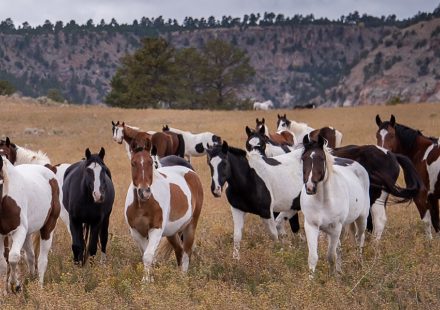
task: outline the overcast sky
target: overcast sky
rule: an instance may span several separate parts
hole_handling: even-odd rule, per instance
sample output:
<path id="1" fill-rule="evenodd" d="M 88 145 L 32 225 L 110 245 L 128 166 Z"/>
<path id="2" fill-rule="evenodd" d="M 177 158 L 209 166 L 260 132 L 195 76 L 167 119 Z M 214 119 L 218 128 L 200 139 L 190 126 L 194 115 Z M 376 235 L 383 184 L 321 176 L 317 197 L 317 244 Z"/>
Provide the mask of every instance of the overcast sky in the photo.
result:
<path id="1" fill-rule="evenodd" d="M 313 13 L 315 17 L 327 17 L 331 19 L 338 19 L 341 15 L 345 15 L 356 10 L 361 14 L 365 13 L 376 16 L 396 14 L 399 19 L 414 16 L 418 11 L 431 12 L 439 5 L 439 1 L 429 0 L 213 0 L 94 0 L 0 0 L 0 21 L 11 17 L 16 27 L 27 21 L 33 26 L 42 25 L 46 19 L 54 23 L 60 20 L 66 23 L 73 19 L 79 24 L 83 24 L 88 20 L 92 18 L 96 25 L 103 18 L 107 23 L 114 17 L 118 23 L 132 23 L 134 19 L 139 19 L 143 17 L 157 17 L 162 15 L 164 19 L 175 18 L 181 23 L 186 15 L 196 18 L 214 16 L 219 20 L 224 15 L 230 15 L 234 17 L 241 17 L 245 14 L 270 12 L 281 13 L 288 17 L 297 14 L 305 15 Z"/>

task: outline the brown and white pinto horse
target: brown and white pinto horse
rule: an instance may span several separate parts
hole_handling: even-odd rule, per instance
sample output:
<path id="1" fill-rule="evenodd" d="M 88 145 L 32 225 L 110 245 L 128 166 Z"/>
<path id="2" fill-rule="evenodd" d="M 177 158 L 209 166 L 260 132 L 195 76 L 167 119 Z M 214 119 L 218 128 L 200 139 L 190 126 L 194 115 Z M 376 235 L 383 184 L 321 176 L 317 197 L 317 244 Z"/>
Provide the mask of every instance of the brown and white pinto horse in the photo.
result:
<path id="1" fill-rule="evenodd" d="M 440 173 L 440 147 L 436 138 L 426 137 L 419 131 L 397 123 L 394 115 L 392 115 L 389 121 L 382 122 L 378 114 L 376 117 L 376 123 L 379 127 L 376 134 L 377 144 L 395 153 L 402 154 L 410 158 L 419 174 L 425 186 L 419 191 L 419 195 L 414 200 L 422 219 L 425 223 L 425 231 L 428 238 L 432 239 L 431 224 L 437 234 L 440 230 L 439 217 L 440 181 L 439 177 Z"/>
<path id="2" fill-rule="evenodd" d="M 307 133 L 311 139 L 316 142 L 318 140 L 318 136 L 321 135 L 327 142 L 327 146 L 331 148 L 340 147 L 342 140 L 342 136 L 343 136 L 341 132 L 331 127 L 324 127 L 317 129 L 310 127 L 305 123 L 302 123 L 287 119 L 286 114 L 282 115 L 278 114 L 277 127 L 278 132 L 286 130 L 290 132 L 294 135 L 296 141 L 302 142 L 304 137 Z"/>
<path id="3" fill-rule="evenodd" d="M 191 256 L 196 229 L 203 202 L 203 189 L 198 175 L 192 170 L 186 167 L 178 166 L 161 167 L 156 169 L 152 156 L 157 155 L 153 145 L 151 153 L 143 148 L 134 150 L 131 158 L 132 174 L 132 182 L 128 189 L 125 205 L 125 217 L 132 236 L 141 251 L 145 272 L 143 281 L 152 283 L 153 279 L 151 268 L 161 237 L 166 236 L 176 255 L 178 265 L 183 272 L 187 272 Z"/>
<path id="4" fill-rule="evenodd" d="M 126 149 L 129 157 L 131 160 L 131 153 L 135 148 L 150 146 L 148 149 L 150 150 L 152 146 L 155 146 L 157 150 L 157 156 L 162 157 L 170 155 L 175 155 L 180 157 L 184 157 L 184 141 L 182 135 L 176 133 L 166 132 L 146 132 L 139 129 L 139 128 L 126 125 L 125 122 L 120 123 L 119 121 L 115 123 L 112 121 L 113 140 L 120 144 L 125 143 Z"/>
<path id="5" fill-rule="evenodd" d="M 265 118 L 263 118 L 260 122 L 259 118 L 256 118 L 256 124 L 255 131 L 259 131 L 261 127 L 265 127 L 265 131 L 264 131 L 266 136 L 273 141 L 278 144 L 283 145 L 293 146 L 295 143 L 294 139 L 294 135 L 290 132 L 286 130 L 280 131 L 276 133 L 269 133 L 268 127 L 265 123 Z"/>

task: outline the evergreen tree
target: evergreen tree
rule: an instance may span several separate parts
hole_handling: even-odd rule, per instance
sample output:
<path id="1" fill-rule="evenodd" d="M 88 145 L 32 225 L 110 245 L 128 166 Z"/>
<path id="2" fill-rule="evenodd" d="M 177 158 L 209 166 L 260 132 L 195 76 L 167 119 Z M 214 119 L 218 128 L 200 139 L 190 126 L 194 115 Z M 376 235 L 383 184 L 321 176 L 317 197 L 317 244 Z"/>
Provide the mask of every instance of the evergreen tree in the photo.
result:
<path id="1" fill-rule="evenodd" d="M 8 96 L 13 94 L 16 90 L 15 86 L 10 82 L 6 80 L 0 80 L 0 95 L 4 95 Z"/>

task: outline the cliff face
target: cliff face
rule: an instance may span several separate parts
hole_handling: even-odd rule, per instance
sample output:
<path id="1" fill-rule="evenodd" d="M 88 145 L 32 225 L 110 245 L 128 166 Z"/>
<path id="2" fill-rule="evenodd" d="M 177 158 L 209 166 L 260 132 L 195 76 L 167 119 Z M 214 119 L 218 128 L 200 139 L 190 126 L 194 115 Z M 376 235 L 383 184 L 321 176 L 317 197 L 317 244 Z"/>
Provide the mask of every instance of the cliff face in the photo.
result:
<path id="1" fill-rule="evenodd" d="M 194 46 L 201 47 L 208 39 L 217 38 L 227 41 L 242 49 L 246 50 L 256 71 L 255 80 L 240 95 L 258 100 L 271 100 L 279 107 L 291 107 L 313 103 L 326 106 L 339 105 L 380 104 L 391 102 L 407 102 L 440 101 L 440 70 L 438 64 L 440 57 L 440 19 L 434 19 L 402 29 L 395 27 L 366 27 L 362 25 L 343 25 L 335 24 L 319 25 L 257 26 L 245 28 L 220 28 L 190 31 L 170 32 L 162 35 L 177 48 Z M 46 34 L 0 34 L 0 78 L 12 81 L 21 92 L 32 96 L 45 95 L 50 88 L 60 89 L 66 98 L 74 102 L 98 103 L 102 101 L 110 89 L 109 83 L 120 62 L 120 58 L 127 53 L 132 53 L 139 45 L 140 36 L 130 32 L 82 31 L 67 33 L 63 31 Z"/>

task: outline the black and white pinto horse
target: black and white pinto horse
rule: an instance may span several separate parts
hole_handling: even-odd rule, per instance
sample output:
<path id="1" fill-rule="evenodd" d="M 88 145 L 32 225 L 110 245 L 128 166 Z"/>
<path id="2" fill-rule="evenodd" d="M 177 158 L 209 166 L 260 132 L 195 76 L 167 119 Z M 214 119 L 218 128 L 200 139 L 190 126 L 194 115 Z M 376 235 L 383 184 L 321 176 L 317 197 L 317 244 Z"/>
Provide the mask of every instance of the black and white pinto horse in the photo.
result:
<path id="1" fill-rule="evenodd" d="M 115 194 L 110 171 L 104 163 L 105 150 L 102 147 L 99 154 L 91 154 L 90 150 L 86 148 L 85 155 L 85 159 L 71 165 L 66 171 L 64 176 L 63 193 L 63 202 L 69 214 L 70 220 L 70 228 L 72 236 L 72 248 L 75 264 L 85 263 L 89 255 L 94 256 L 97 251 L 98 237 L 101 245 L 101 262 L 105 262 L 106 256 L 106 248 L 108 237 L 109 218 L 112 210 Z"/>
<path id="2" fill-rule="evenodd" d="M 220 197 L 225 183 L 229 183 L 226 192 L 227 198 L 230 203 L 234 225 L 234 242 L 233 257 L 238 260 L 245 214 L 250 213 L 260 216 L 269 230 L 272 239 L 277 240 L 278 236 L 277 226 L 274 220 L 273 212 L 289 211 L 297 204 L 298 196 L 302 186 L 300 163 L 300 153 L 281 156 L 274 158 L 268 158 L 255 150 L 251 150 L 248 154 L 243 150 L 231 147 L 224 141 L 222 145 L 216 145 L 206 150 L 212 179 L 211 190 L 215 197 Z"/>
<path id="3" fill-rule="evenodd" d="M 310 141 L 306 134 L 303 143 L 305 148 L 302 155 L 303 171 L 303 180 L 305 185 L 302 190 L 300 201 L 302 211 L 304 215 L 304 226 L 309 251 L 308 260 L 309 269 L 312 277 L 318 260 L 318 247 L 319 231 L 327 233 L 329 239 L 327 256 L 330 266 L 330 273 L 341 272 L 341 263 L 340 252 L 336 250 L 340 244 L 340 235 L 346 225 L 352 225 L 352 229 L 355 233 L 357 243 L 361 251 L 364 244 L 365 232 L 370 205 L 369 198 L 369 177 L 367 171 L 356 161 L 334 157 L 324 143 L 324 138 L 318 135 L 318 142 Z"/>
<path id="4" fill-rule="evenodd" d="M 246 144 L 253 143 L 252 137 L 258 136 L 258 141 L 260 138 L 264 139 L 265 149 L 265 155 L 268 157 L 272 157 L 284 154 L 289 153 L 294 149 L 294 147 L 283 144 L 278 143 L 269 138 L 266 133 L 266 128 L 262 125 L 258 130 L 254 130 L 246 126 L 245 130 L 248 137 Z M 258 142 L 258 146 L 259 144 L 261 142 Z"/>
<path id="5" fill-rule="evenodd" d="M 210 132 L 193 133 L 170 127 L 166 124 L 163 128 L 163 132 L 166 132 L 170 131 L 182 135 L 184 142 L 185 149 L 184 153 L 186 158 L 190 161 L 192 156 L 197 157 L 202 156 L 206 154 L 206 150 L 209 145 L 221 144 L 222 138 Z"/>

